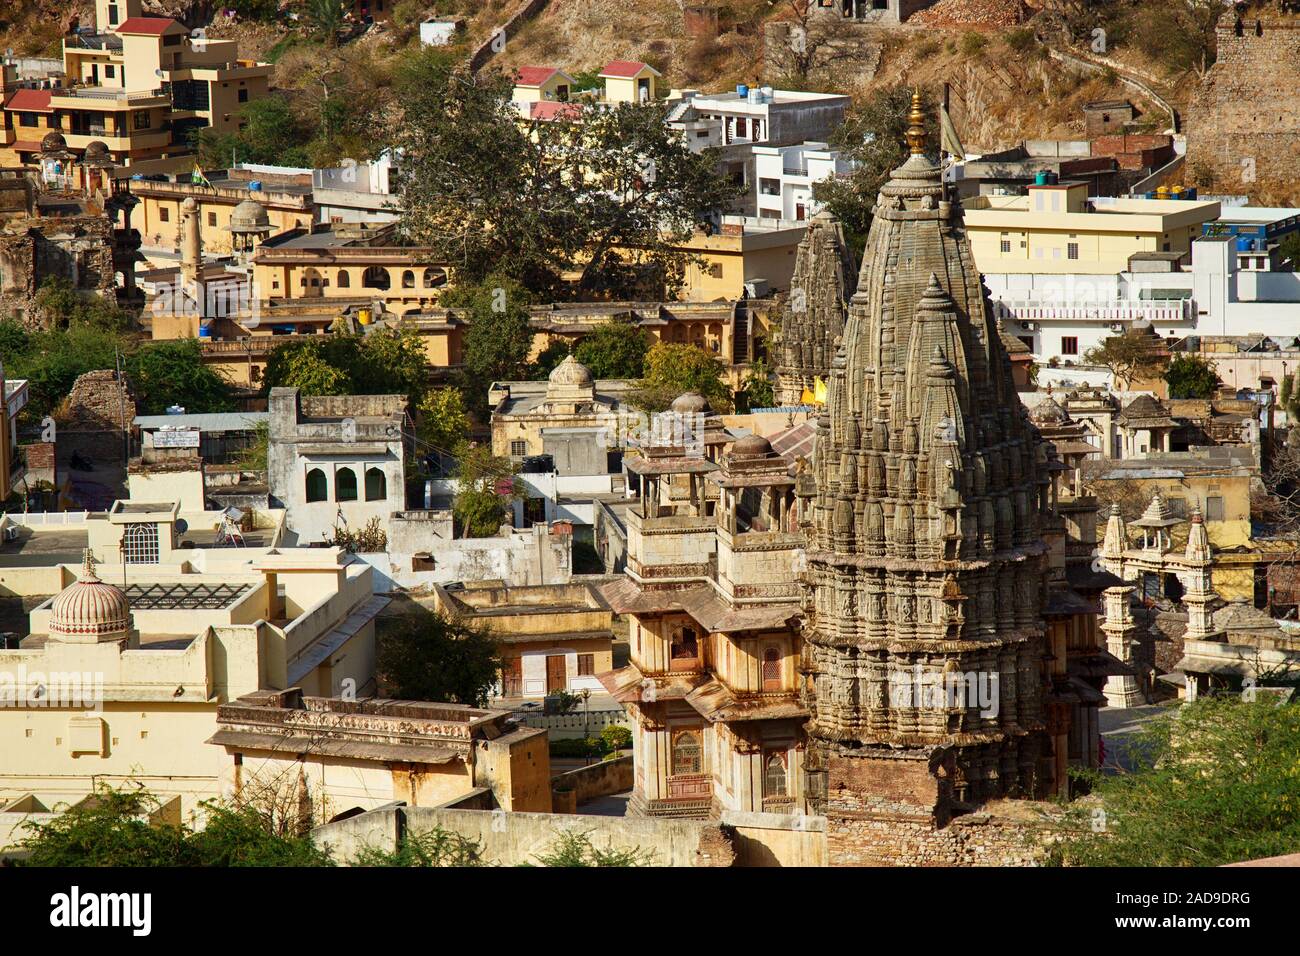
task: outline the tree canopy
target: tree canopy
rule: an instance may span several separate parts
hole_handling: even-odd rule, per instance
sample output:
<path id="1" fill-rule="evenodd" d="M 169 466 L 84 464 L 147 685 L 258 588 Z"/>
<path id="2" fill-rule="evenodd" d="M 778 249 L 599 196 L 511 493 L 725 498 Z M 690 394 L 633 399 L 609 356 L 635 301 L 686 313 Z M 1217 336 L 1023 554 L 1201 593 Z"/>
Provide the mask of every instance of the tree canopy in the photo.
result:
<path id="1" fill-rule="evenodd" d="M 268 357 L 263 387 L 295 387 L 310 395 L 377 394 L 403 394 L 417 406 L 427 387 L 427 361 L 418 332 L 410 328 L 383 328 L 366 335 L 341 333 L 284 343 L 275 347 Z"/>
<path id="2" fill-rule="evenodd" d="M 663 103 L 623 104 L 613 107 L 565 106 L 571 114 L 556 121 L 524 123 L 511 100 L 513 77 L 488 69 L 475 74 L 435 51 L 412 58 L 398 77 L 405 117 L 392 142 L 404 155 L 397 177 L 402 198 L 402 227 L 410 239 L 433 249 L 437 257 L 449 263 L 463 282 L 473 284 L 501 271 L 533 292 L 553 298 L 562 290 L 564 277 L 576 274 L 579 292 L 634 299 L 650 285 L 672 287 L 682 279 L 689 256 L 678 247 L 701 222 L 736 195 L 736 187 L 718 173 L 713 153 L 695 154 L 665 125 Z"/>
<path id="3" fill-rule="evenodd" d="M 441 305 L 461 310 L 468 322 L 463 344 L 463 359 L 471 404 L 485 399 L 485 389 L 494 381 L 526 380 L 529 376 L 528 359 L 533 345 L 533 332 L 530 325 L 529 294 L 519 282 L 505 275 L 493 275 L 474 285 L 461 285 L 447 291 L 440 300 Z"/>
<path id="4" fill-rule="evenodd" d="M 453 500 L 453 513 L 464 537 L 491 537 L 497 534 L 501 525 L 510 522 L 510 508 L 515 497 L 517 469 L 512 459 L 492 455 L 490 447 L 483 445 L 469 446 L 463 443 L 457 450 L 457 490 Z"/>
<path id="5" fill-rule="evenodd" d="M 695 345 L 658 342 L 650 349 L 645 358 L 645 373 L 634 399 L 636 404 L 647 411 L 654 412 L 666 410 L 674 399 L 686 392 L 697 392 L 704 396 L 717 411 L 728 411 L 732 405 L 731 390 L 723 379 L 724 368 L 713 354 Z"/>
<path id="6" fill-rule="evenodd" d="M 595 379 L 638 379 L 644 375 L 646 356 L 652 344 L 651 335 L 639 326 L 630 322 L 610 321 L 597 326 L 579 341 L 574 351 L 577 360 L 587 367 Z"/>
<path id="7" fill-rule="evenodd" d="M 908 155 L 905 137 L 911 105 L 912 87 L 900 84 L 876 91 L 849 113 L 844 124 L 832 135 L 833 142 L 855 165 L 848 176 L 826 178 L 814 184 L 813 191 L 816 200 L 841 221 L 851 244 L 860 250 L 865 242 L 871 223 L 873 210 L 881 187 L 885 184 L 891 171 L 903 163 Z M 934 98 L 927 90 L 922 89 L 922 107 L 926 117 L 927 137 L 932 149 L 937 150 L 939 143 L 938 128 Z"/>
<path id="8" fill-rule="evenodd" d="M 416 605 L 413 610 L 380 620 L 377 669 L 386 694 L 397 699 L 438 701 L 483 706 L 490 690 L 497 682 L 501 669 L 500 644 L 489 630 L 469 620 L 427 610 Z"/>
<path id="9" fill-rule="evenodd" d="M 1206 399 L 1214 396 L 1220 383 L 1214 363 L 1197 355 L 1181 354 L 1174 357 L 1165 370 L 1164 379 L 1168 386 L 1170 399 Z"/>
<path id="10" fill-rule="evenodd" d="M 1250 703 L 1235 696 L 1201 698 L 1147 724 L 1127 749 L 1140 761 L 1131 773 L 1083 774 L 1102 806 L 1075 805 L 1061 829 L 1065 839 L 1054 849 L 1054 861 L 1068 865 L 1113 866 L 1213 866 L 1294 852 L 1300 844 L 1300 705 L 1277 705 L 1277 699 L 1257 691 L 1260 699 Z"/>
<path id="11" fill-rule="evenodd" d="M 1161 344 L 1158 339 L 1139 331 L 1129 330 L 1123 334 L 1109 337 L 1099 345 L 1087 350 L 1082 357 L 1085 363 L 1104 367 L 1111 371 L 1118 389 L 1129 389 L 1135 381 L 1159 375 L 1167 365 L 1167 358 L 1155 347 Z"/>

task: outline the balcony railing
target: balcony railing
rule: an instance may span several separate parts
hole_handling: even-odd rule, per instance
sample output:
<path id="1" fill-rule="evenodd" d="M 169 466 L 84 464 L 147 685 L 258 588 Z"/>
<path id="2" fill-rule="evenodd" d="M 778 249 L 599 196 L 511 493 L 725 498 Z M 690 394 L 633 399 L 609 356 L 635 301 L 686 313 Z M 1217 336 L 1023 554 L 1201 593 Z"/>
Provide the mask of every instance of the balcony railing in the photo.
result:
<path id="1" fill-rule="evenodd" d="M 1123 322 L 1139 320 L 1154 322 L 1174 322 L 1187 320 L 1195 315 L 1192 299 L 1153 299 L 1149 300 L 1121 300 L 1090 302 L 1055 302 L 1040 300 L 998 300 L 993 303 L 996 315 L 1021 321 L 1070 320 L 1108 322 Z"/>
<path id="2" fill-rule="evenodd" d="M 53 91 L 53 95 L 57 97 L 71 97 L 89 99 L 119 101 L 124 100 L 130 102 L 134 101 L 159 98 L 165 95 L 162 88 L 145 91 L 128 91 L 123 89 L 99 87 L 68 87 Z"/>

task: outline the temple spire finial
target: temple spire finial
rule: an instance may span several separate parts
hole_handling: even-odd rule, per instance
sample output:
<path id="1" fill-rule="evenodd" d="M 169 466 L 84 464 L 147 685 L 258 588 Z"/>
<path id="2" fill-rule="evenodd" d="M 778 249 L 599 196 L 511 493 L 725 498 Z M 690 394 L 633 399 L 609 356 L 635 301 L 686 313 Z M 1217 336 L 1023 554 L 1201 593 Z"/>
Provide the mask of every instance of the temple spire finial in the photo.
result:
<path id="1" fill-rule="evenodd" d="M 92 549 L 88 547 L 83 550 L 82 580 L 91 581 L 97 581 L 98 578 L 95 572 L 96 559 Z"/>
<path id="2" fill-rule="evenodd" d="M 925 125 L 925 116 L 922 106 L 920 90 L 918 86 L 913 92 L 909 117 L 909 124 L 906 134 L 906 138 L 912 155 L 924 155 L 927 147 Z"/>

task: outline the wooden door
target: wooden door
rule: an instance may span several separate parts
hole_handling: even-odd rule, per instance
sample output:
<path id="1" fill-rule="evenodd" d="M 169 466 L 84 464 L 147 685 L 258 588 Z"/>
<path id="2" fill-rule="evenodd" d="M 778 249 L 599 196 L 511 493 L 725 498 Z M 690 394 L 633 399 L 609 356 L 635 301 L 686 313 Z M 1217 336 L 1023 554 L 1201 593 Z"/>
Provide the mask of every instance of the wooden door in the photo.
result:
<path id="1" fill-rule="evenodd" d="M 566 664 L 564 655 L 548 656 L 546 660 L 547 686 L 547 693 L 556 691 L 567 690 Z"/>
<path id="2" fill-rule="evenodd" d="M 515 697 L 522 695 L 522 687 L 523 677 L 521 656 L 506 659 L 503 671 L 503 694 L 507 697 Z"/>

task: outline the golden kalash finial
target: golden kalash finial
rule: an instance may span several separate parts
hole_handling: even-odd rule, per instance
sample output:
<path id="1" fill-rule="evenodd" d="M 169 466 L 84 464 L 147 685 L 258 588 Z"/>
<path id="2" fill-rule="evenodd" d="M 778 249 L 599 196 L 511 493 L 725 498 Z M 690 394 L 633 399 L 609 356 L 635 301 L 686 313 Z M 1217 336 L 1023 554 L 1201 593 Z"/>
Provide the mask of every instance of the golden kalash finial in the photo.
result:
<path id="1" fill-rule="evenodd" d="M 911 109 L 909 116 L 909 125 L 906 132 L 906 138 L 912 155 L 923 155 L 926 150 L 925 115 L 922 109 L 921 96 L 919 88 L 915 88 L 912 96 Z"/>

